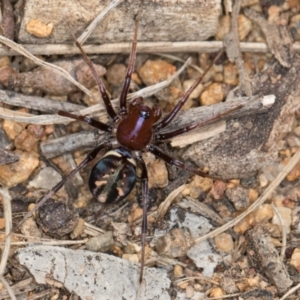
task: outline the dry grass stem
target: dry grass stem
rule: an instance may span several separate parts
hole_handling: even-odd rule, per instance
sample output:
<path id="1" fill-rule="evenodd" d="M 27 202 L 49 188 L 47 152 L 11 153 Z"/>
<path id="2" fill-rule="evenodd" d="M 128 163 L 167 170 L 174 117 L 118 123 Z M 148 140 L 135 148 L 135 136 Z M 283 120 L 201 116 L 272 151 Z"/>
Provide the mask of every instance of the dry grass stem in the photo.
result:
<path id="1" fill-rule="evenodd" d="M 140 53 L 178 53 L 183 52 L 187 53 L 198 52 L 205 53 L 216 52 L 223 48 L 223 42 L 219 41 L 194 41 L 188 42 L 139 42 L 137 46 L 137 52 Z M 45 44 L 43 45 L 25 44 L 21 46 L 33 55 L 49 55 L 80 54 L 79 50 L 75 45 L 69 44 Z M 127 43 L 110 43 L 99 45 L 92 44 L 83 46 L 83 49 L 86 54 L 107 54 L 130 53 L 132 43 Z M 259 53 L 266 53 L 270 52 L 266 43 L 240 42 L 240 48 L 242 52 Z M 0 47 L 0 56 L 13 56 L 21 54 L 16 49 L 7 50 L 3 47 Z M 300 52 L 300 44 L 293 44 L 292 49 L 296 52 Z"/>

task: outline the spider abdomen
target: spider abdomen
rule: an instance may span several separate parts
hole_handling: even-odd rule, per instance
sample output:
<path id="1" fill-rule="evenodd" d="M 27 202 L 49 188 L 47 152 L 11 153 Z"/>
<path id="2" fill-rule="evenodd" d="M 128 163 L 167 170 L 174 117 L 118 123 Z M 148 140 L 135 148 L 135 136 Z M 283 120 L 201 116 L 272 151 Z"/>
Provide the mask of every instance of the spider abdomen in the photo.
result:
<path id="1" fill-rule="evenodd" d="M 107 152 L 105 156 L 94 166 L 91 172 L 89 180 L 89 187 L 93 195 L 99 202 L 106 203 L 112 203 L 120 201 L 126 197 L 130 193 L 134 186 L 136 179 L 136 165 L 131 153 L 126 149 L 121 147 L 114 150 Z"/>

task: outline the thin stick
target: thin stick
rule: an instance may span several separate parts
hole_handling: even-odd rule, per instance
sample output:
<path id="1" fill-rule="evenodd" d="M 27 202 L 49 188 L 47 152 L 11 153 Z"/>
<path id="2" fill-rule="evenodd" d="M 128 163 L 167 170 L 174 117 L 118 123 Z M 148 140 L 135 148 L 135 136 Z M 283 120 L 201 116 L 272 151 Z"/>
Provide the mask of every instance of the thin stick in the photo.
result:
<path id="1" fill-rule="evenodd" d="M 5 233 L 7 237 L 5 241 L 4 250 L 3 248 L 0 266 L 0 276 L 4 273 L 9 255 L 11 242 L 11 238 L 12 237 L 8 236 L 12 228 L 12 218 L 11 201 L 11 197 L 8 191 L 9 190 L 5 188 L 1 188 L 0 191 L 1 196 L 2 194 L 3 200 L 4 211 L 5 221 Z"/>
<path id="2" fill-rule="evenodd" d="M 181 52 L 190 53 L 194 52 L 207 53 L 219 51 L 223 47 L 223 43 L 219 41 L 188 41 L 184 42 L 140 42 L 137 46 L 137 53 L 177 53 Z M 69 44 L 45 44 L 41 45 L 29 44 L 18 44 L 21 46 L 33 55 L 47 55 L 80 54 L 79 50 L 75 45 Z M 108 54 L 129 53 L 131 48 L 131 43 L 108 43 L 100 45 L 93 44 L 82 46 L 86 54 Z M 261 53 L 266 53 L 270 52 L 266 43 L 255 43 L 241 42 L 240 47 L 242 52 Z M 0 46 L 0 56 L 10 56 L 21 55 L 18 51 L 14 49 L 8 50 Z M 300 44 L 293 44 L 292 49 L 296 52 L 300 52 Z M 6 44 L 6 42 L 1 37 L 0 41 Z"/>
<path id="3" fill-rule="evenodd" d="M 195 243 L 199 243 L 204 241 L 208 239 L 208 238 L 212 238 L 224 232 L 228 229 L 236 225 L 250 213 L 256 209 L 267 200 L 282 181 L 300 160 L 300 148 L 295 154 L 286 167 L 282 170 L 275 179 L 258 199 L 243 213 L 233 220 L 211 232 L 203 236 L 196 239 L 195 238 Z"/>

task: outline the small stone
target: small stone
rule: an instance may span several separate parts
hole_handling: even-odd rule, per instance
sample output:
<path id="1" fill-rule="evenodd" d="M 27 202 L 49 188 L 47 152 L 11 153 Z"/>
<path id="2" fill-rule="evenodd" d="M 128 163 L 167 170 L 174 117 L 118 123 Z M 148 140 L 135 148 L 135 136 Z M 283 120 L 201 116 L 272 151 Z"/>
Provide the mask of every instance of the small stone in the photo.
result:
<path id="1" fill-rule="evenodd" d="M 227 63 L 224 67 L 224 82 L 227 84 L 235 86 L 238 85 L 239 82 L 238 75 L 237 67 L 233 64 L 231 63 Z"/>
<path id="2" fill-rule="evenodd" d="M 222 181 L 218 180 L 216 181 L 215 181 L 210 191 L 210 194 L 214 199 L 219 200 L 223 195 L 227 187 L 226 183 Z"/>
<path id="3" fill-rule="evenodd" d="M 195 99 L 199 98 L 200 95 L 203 90 L 204 86 L 200 83 L 190 95 L 189 99 Z M 185 92 L 194 84 L 195 80 L 193 79 L 189 79 L 184 81 L 183 86 Z"/>
<path id="4" fill-rule="evenodd" d="M 249 193 L 248 189 L 246 189 L 240 186 L 234 188 L 226 190 L 226 195 L 229 200 L 233 203 L 237 211 L 238 210 L 239 211 L 244 209 L 249 206 L 250 201 L 249 200 Z"/>
<path id="5" fill-rule="evenodd" d="M 298 162 L 288 175 L 287 174 L 286 178 L 288 181 L 292 181 L 296 180 L 300 178 L 300 162 Z"/>
<path id="6" fill-rule="evenodd" d="M 7 56 L 1 56 L 0 59 L 0 68 L 5 66 L 9 66 L 11 65 L 10 58 Z"/>
<path id="7" fill-rule="evenodd" d="M 165 255 L 173 258 L 182 257 L 186 255 L 189 249 L 193 244 L 194 242 L 190 232 L 187 228 L 174 228 L 169 232 L 162 237 L 158 238 L 156 242 L 156 250 L 159 255 Z"/>
<path id="8" fill-rule="evenodd" d="M 123 254 L 122 258 L 127 260 L 132 261 L 130 262 L 137 264 L 135 263 L 139 263 L 139 259 L 137 254 Z"/>
<path id="9" fill-rule="evenodd" d="M 183 270 L 182 266 L 178 265 L 175 265 L 173 271 L 175 277 L 182 277 L 183 275 Z"/>
<path id="10" fill-rule="evenodd" d="M 252 213 L 251 213 L 248 215 L 236 225 L 234 226 L 234 230 L 236 233 L 243 234 L 251 225 L 254 222 L 255 218 L 254 214 Z"/>
<path id="11" fill-rule="evenodd" d="M 201 95 L 200 100 L 200 104 L 204 106 L 222 102 L 224 98 L 224 94 L 223 85 L 220 83 L 212 83 L 212 84 L 205 88 L 205 89 Z"/>
<path id="12" fill-rule="evenodd" d="M 298 136 L 300 137 L 300 126 L 299 126 L 295 128 L 294 128 L 293 132 Z M 300 15 L 299 14 L 299 16 L 300 16 Z M 299 23 L 300 23 L 300 22 L 299 21 Z"/>
<path id="13" fill-rule="evenodd" d="M 28 179 L 28 178 L 36 167 L 39 165 L 39 160 L 37 156 L 34 152 L 30 153 L 26 152 L 23 152 L 19 150 L 14 151 L 19 157 L 19 161 L 12 164 L 0 166 L 0 182 L 5 186 L 9 187 L 9 188 L 14 186 Z"/>
<path id="14" fill-rule="evenodd" d="M 199 189 L 201 193 L 205 193 L 209 191 L 212 188 L 213 184 L 213 180 L 209 178 L 198 176 L 196 175 L 190 183 L 189 186 L 189 188 L 194 188 Z"/>
<path id="15" fill-rule="evenodd" d="M 148 176 L 148 184 L 149 188 L 163 188 L 167 186 L 168 184 L 168 173 L 165 162 L 164 161 L 159 159 L 155 159 L 152 163 L 147 164 Z"/>
<path id="16" fill-rule="evenodd" d="M 272 205 L 266 204 L 263 205 L 255 211 L 255 220 L 257 223 L 262 222 L 268 221 L 272 219 L 274 214 L 274 212 L 271 206 Z"/>
<path id="17" fill-rule="evenodd" d="M 238 28 L 239 40 L 242 41 L 245 39 L 248 34 L 252 31 L 253 27 L 252 23 L 248 18 L 241 14 L 238 17 Z"/>
<path id="18" fill-rule="evenodd" d="M 26 31 L 31 34 L 41 38 L 46 37 L 47 37 L 50 35 L 51 35 L 54 25 L 55 24 L 51 23 L 46 24 L 37 19 L 31 19 L 26 25 Z"/>
<path id="19" fill-rule="evenodd" d="M 76 226 L 79 218 L 78 214 L 68 207 L 64 202 L 60 201 L 55 201 L 50 198 L 43 206 L 38 209 L 37 218 L 38 223 L 41 227 L 43 231 L 50 235 L 55 236 L 62 236 L 68 234 L 72 232 Z"/>
<path id="20" fill-rule="evenodd" d="M 105 252 L 109 250 L 110 248 L 114 243 L 113 235 L 112 231 L 109 231 L 105 233 L 95 237 L 90 238 L 86 244 L 87 251 L 88 250 L 95 252 Z"/>
<path id="21" fill-rule="evenodd" d="M 298 271 L 299 273 L 300 271 L 300 250 L 299 248 L 295 248 L 292 254 L 290 261 L 290 265 L 294 266 Z"/>
<path id="22" fill-rule="evenodd" d="M 169 63 L 160 59 L 155 60 L 147 60 L 145 64 L 138 70 L 138 73 L 145 84 L 148 86 L 161 82 L 167 79 L 176 72 L 176 67 Z M 178 78 L 173 80 L 171 84 L 166 88 L 156 94 L 158 99 L 172 102 L 178 98 L 179 98 L 182 92 Z"/>
<path id="23" fill-rule="evenodd" d="M 62 180 L 62 176 L 55 170 L 51 167 L 47 167 L 43 169 L 42 169 L 34 179 L 29 182 L 28 186 L 31 187 L 43 189 L 47 189 L 49 190 Z"/>
<path id="24" fill-rule="evenodd" d="M 123 64 L 113 64 L 107 68 L 106 76 L 107 82 L 115 86 L 122 85 L 123 85 L 124 80 L 126 73 L 126 71 L 127 67 Z"/>
<path id="25" fill-rule="evenodd" d="M 143 211 L 141 207 L 137 206 L 136 206 L 134 207 L 133 207 L 129 216 L 128 217 L 128 222 L 131 223 L 142 217 L 143 213 Z"/>
<path id="26" fill-rule="evenodd" d="M 216 288 L 212 288 L 212 290 L 211 290 L 209 295 L 211 298 L 215 298 L 220 297 L 226 295 L 226 293 L 219 287 L 214 287 Z"/>
<path id="27" fill-rule="evenodd" d="M 5 218 L 0 218 L 0 230 L 4 229 L 5 227 Z"/>
<path id="28" fill-rule="evenodd" d="M 79 218 L 77 223 L 72 233 L 71 234 L 71 238 L 74 239 L 75 239 L 81 236 L 84 232 L 84 226 L 85 220 L 81 218 Z"/>
<path id="29" fill-rule="evenodd" d="M 249 197 L 250 203 L 252 203 L 256 201 L 258 197 L 258 193 L 257 191 L 253 189 L 249 189 Z"/>
<path id="30" fill-rule="evenodd" d="M 186 287 L 186 297 L 188 298 L 192 298 L 194 296 L 195 292 L 192 286 L 190 285 Z"/>
<path id="31" fill-rule="evenodd" d="M 268 184 L 268 180 L 264 174 L 260 174 L 259 177 L 260 188 L 261 186 L 262 188 L 267 186 Z"/>
<path id="32" fill-rule="evenodd" d="M 289 233 L 291 231 L 292 217 L 292 211 L 290 208 L 284 207 L 277 207 L 277 210 L 283 220 L 283 224 L 285 227 L 287 233 Z M 274 214 L 272 222 L 274 224 L 278 224 L 280 227 L 281 225 L 281 223 L 276 214 Z"/>
<path id="33" fill-rule="evenodd" d="M 2 126 L 4 130 L 8 137 L 12 140 L 14 140 L 17 135 L 25 128 L 25 124 L 23 123 L 19 123 L 15 122 L 12 120 L 7 120 L 5 119 Z"/>
<path id="34" fill-rule="evenodd" d="M 20 230 L 24 236 L 25 235 L 27 237 L 33 237 L 40 238 L 42 235 L 38 228 L 36 223 L 34 219 L 31 217 L 30 217 L 20 226 Z"/>
<path id="35" fill-rule="evenodd" d="M 223 251 L 228 253 L 229 252 L 233 250 L 234 244 L 231 235 L 227 233 L 222 233 L 215 237 L 215 243 L 218 248 L 219 249 Z"/>
<path id="36" fill-rule="evenodd" d="M 223 15 L 225 16 L 221 16 L 219 20 L 218 25 L 216 36 L 216 40 L 224 41 L 223 40 L 226 34 L 228 34 L 230 30 L 231 19 L 229 15 Z"/>

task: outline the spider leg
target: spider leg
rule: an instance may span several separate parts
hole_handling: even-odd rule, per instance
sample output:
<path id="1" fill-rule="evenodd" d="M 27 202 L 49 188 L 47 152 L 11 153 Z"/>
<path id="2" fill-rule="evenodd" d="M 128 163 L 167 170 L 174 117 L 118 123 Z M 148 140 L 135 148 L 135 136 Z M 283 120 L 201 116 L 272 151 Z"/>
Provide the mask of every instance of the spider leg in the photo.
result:
<path id="1" fill-rule="evenodd" d="M 169 132 L 163 133 L 159 133 L 155 134 L 155 139 L 156 141 L 160 141 L 172 138 L 179 135 L 190 131 L 198 127 L 209 124 L 217 120 L 221 119 L 225 116 L 237 110 L 241 109 L 245 105 L 240 105 L 232 109 L 225 111 L 224 113 L 218 114 L 208 119 L 202 121 L 196 122 L 194 122 L 188 125 L 181 128 L 176 129 Z"/>
<path id="2" fill-rule="evenodd" d="M 133 39 L 131 52 L 130 54 L 128 67 L 126 73 L 124 82 L 119 101 L 120 111 L 120 115 L 124 115 L 123 116 L 127 115 L 127 104 L 126 106 L 127 96 L 131 80 L 131 76 L 134 70 L 136 58 L 137 38 L 138 27 L 139 15 L 136 17 L 135 24 L 134 39 Z"/>
<path id="3" fill-rule="evenodd" d="M 33 211 L 28 212 L 20 222 L 13 228 L 11 232 L 13 232 L 18 228 L 30 217 L 31 217 L 34 212 L 35 211 L 45 204 L 45 202 L 55 194 L 66 182 L 68 180 L 76 173 L 84 167 L 95 158 L 100 151 L 105 148 L 109 151 L 112 147 L 112 143 L 110 141 L 108 142 L 104 142 L 102 143 L 87 155 L 85 159 L 74 169 L 64 178 L 56 185 L 45 195 L 41 198 L 41 199 L 36 205 Z"/>
<path id="4" fill-rule="evenodd" d="M 153 126 L 153 127 L 156 132 L 170 124 L 171 122 L 176 116 L 182 107 L 186 102 L 188 99 L 190 95 L 201 82 L 204 77 L 215 63 L 220 57 L 224 50 L 220 50 L 210 65 L 201 76 L 199 76 L 196 80 L 185 93 L 183 96 L 176 105 L 171 112 L 158 123 Z"/>
<path id="5" fill-rule="evenodd" d="M 99 93 L 101 94 L 107 113 L 111 119 L 115 122 L 118 120 L 118 116 L 115 111 L 112 105 L 108 95 L 104 84 L 97 72 L 93 64 L 89 58 L 87 56 L 82 48 L 80 43 L 78 42 L 74 36 L 73 36 L 76 45 L 79 49 L 85 61 L 88 65 L 94 77 L 96 83 L 98 87 Z"/>
<path id="6" fill-rule="evenodd" d="M 157 157 L 158 157 L 163 160 L 167 163 L 175 166 L 178 168 L 189 171 L 193 173 L 202 177 L 205 177 L 217 180 L 223 180 L 217 177 L 211 176 L 210 175 L 196 169 L 187 167 L 184 163 L 180 161 L 173 158 L 167 154 L 165 153 L 159 148 L 155 146 L 150 144 L 147 148 L 152 153 Z"/>
<path id="7" fill-rule="evenodd" d="M 81 116 L 73 114 L 68 112 L 62 111 L 58 111 L 57 114 L 61 116 L 67 117 L 72 119 L 82 121 L 96 128 L 106 132 L 112 132 L 112 127 L 106 124 L 89 117 Z"/>
<path id="8" fill-rule="evenodd" d="M 142 239 L 141 260 L 141 268 L 140 273 L 139 282 L 142 283 L 143 277 L 144 264 L 145 256 L 146 234 L 147 234 L 147 219 L 148 199 L 148 177 L 146 165 L 142 157 L 140 152 L 138 152 L 135 158 L 142 172 L 141 173 L 142 194 L 142 206 L 143 210 L 142 223 Z"/>

